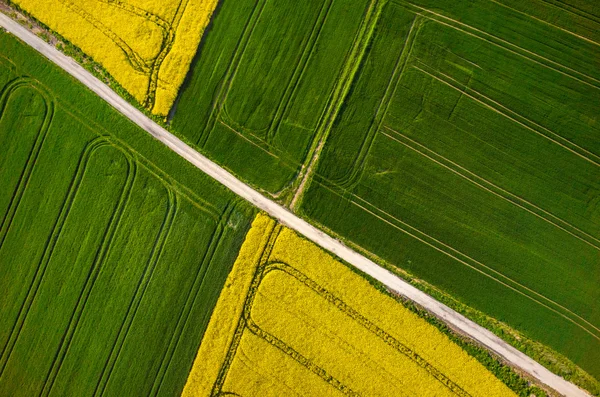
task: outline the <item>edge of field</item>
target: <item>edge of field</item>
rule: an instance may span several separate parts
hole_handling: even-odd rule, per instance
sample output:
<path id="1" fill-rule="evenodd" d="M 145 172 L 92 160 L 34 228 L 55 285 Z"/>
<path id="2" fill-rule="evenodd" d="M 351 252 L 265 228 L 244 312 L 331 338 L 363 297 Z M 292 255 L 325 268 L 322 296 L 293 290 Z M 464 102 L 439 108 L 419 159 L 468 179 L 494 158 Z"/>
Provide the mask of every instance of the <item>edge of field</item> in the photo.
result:
<path id="1" fill-rule="evenodd" d="M 9 0 L 0 0 L 0 13 L 3 13 L 24 27 L 68 57 L 72 59 L 98 79 L 107 85 L 114 91 L 146 116 L 163 128 L 176 135 L 178 138 L 198 152 L 210 157 L 208 153 L 202 150 L 195 144 L 172 128 L 170 124 L 170 120 L 171 114 L 176 106 L 177 100 L 174 102 L 173 107 L 166 117 L 155 115 L 138 101 L 122 87 L 102 65 L 86 54 L 78 47 L 58 33 L 50 28 L 16 4 Z M 273 195 L 236 174 L 236 177 L 251 186 L 262 194 L 273 198 Z M 217 162 L 219 166 L 233 173 L 233 171 L 224 164 Z M 193 62 L 187 74 L 189 75 L 193 67 Z"/>
<path id="2" fill-rule="evenodd" d="M 392 292 L 381 283 L 365 273 L 359 270 L 334 254 L 318 247 L 330 256 L 364 279 L 379 292 L 393 299 L 407 309 L 438 329 L 443 334 L 481 364 L 510 389 L 522 397 L 561 396 L 556 391 L 541 383 L 536 379 L 509 364 L 501 357 L 480 344 L 475 340 L 453 328 L 428 311 L 409 299 Z M 293 231 L 301 239 L 313 243 L 297 232 Z M 270 215 L 261 211 L 260 213 L 273 219 Z"/>
<path id="3" fill-rule="evenodd" d="M 530 357 L 551 371 L 596 396 L 600 396 L 600 380 L 597 380 L 567 358 L 549 347 L 531 339 L 502 322 L 491 317 L 482 312 L 472 308 L 443 291 L 401 269 L 396 267 L 306 216 L 300 211 L 294 211 L 295 214 L 312 224 L 411 284 L 479 325 L 487 329 L 509 344 Z M 377 281 L 353 267 L 348 267 L 366 279 L 378 290 L 394 298 L 432 324 L 480 362 L 508 386 L 520 395 L 525 396 L 532 394 L 539 396 L 542 391 L 551 395 L 557 394 L 508 364 L 501 358 L 470 338 L 451 328 L 444 322 L 407 299 L 394 294 Z M 188 141 L 169 126 L 166 118 L 154 115 L 134 98 L 105 70 L 103 66 L 88 56 L 79 48 L 23 10 L 10 0 L 0 0 L 0 11 L 7 15 L 75 61 L 106 84 L 118 94 L 162 127 L 173 132 L 183 141 L 199 151 L 197 147 Z M 263 194 L 267 193 L 242 178 L 242 180 Z M 537 386 L 523 385 L 524 377 Z M 340 261 L 348 266 L 346 262 L 336 257 Z"/>
<path id="4" fill-rule="evenodd" d="M 148 267 L 143 270 L 143 278 L 152 273 L 151 264 L 161 260 L 160 238 L 171 233 L 168 218 L 173 219 L 173 213 L 184 200 L 194 210 L 199 209 L 212 217 L 216 228 L 225 227 L 225 233 L 229 233 L 231 237 L 227 237 L 232 248 L 221 254 L 205 257 L 222 260 L 219 272 L 224 275 L 220 282 L 217 273 L 207 268 L 205 274 L 209 275 L 218 295 L 254 217 L 258 210 L 253 206 L 188 162 L 176 153 L 133 123 L 121 113 L 58 66 L 50 61 L 16 35 L 1 26 L 0 37 L 6 46 L 0 45 L 4 50 L 0 55 L 7 55 L 5 67 L 11 65 L 15 68 L 8 72 L 9 79 L 26 80 L 27 86 L 32 85 L 50 109 L 60 107 L 61 115 L 59 125 L 66 120 L 78 125 L 85 125 L 82 129 L 90 132 L 96 138 L 89 142 L 85 150 L 95 141 L 118 149 L 134 166 L 130 164 L 128 170 L 143 169 L 147 177 L 156 178 L 168 193 L 168 209 L 155 241 L 158 248 L 148 251 Z M 216 295 L 214 301 L 206 300 L 207 316 L 211 315 L 216 299 Z M 196 349 L 205 329 L 197 326 L 199 332 L 195 342 Z M 220 218 L 221 214 L 230 215 L 234 213 L 235 217 Z M 237 225 L 239 232 L 233 232 L 231 225 Z M 215 240 L 219 246 L 227 247 L 221 241 Z M 185 380 L 187 373 L 185 369 L 181 375 Z M 187 350 L 194 357 L 195 349 Z M 191 306 L 185 303 L 186 307 L 199 306 L 193 302 Z M 173 200 L 171 193 L 179 198 Z M 131 291 L 137 295 L 140 290 Z M 212 251 L 219 252 L 218 246 Z M 181 328 L 177 322 L 177 330 Z"/>
<path id="5" fill-rule="evenodd" d="M 164 128 L 168 128 L 165 118 L 154 114 L 133 97 L 128 91 L 124 89 L 112 75 L 98 62 L 86 54 L 77 46 L 65 38 L 60 34 L 47 26 L 11 0 L 0 0 L 0 11 L 19 23 L 35 34 L 46 42 L 74 60 L 97 78 L 106 84 L 114 91 L 147 116 Z"/>
<path id="6" fill-rule="evenodd" d="M 419 307 L 409 300 L 391 293 L 379 283 L 367 275 L 362 273 L 334 254 L 325 250 L 292 229 L 288 229 L 298 238 L 315 247 L 369 283 L 379 293 L 392 299 L 401 306 L 433 326 L 442 334 L 480 364 L 501 382 L 518 396 L 526 397 L 559 396 L 555 391 L 541 384 L 532 378 L 503 362 L 501 358 L 495 355 L 468 337 L 452 329 L 425 310 Z M 264 211 L 259 211 L 254 218 L 252 225 L 241 248 L 228 280 L 232 277 L 233 272 L 237 272 L 236 276 L 243 276 L 244 281 L 237 284 L 232 284 L 224 292 L 226 296 L 234 300 L 244 300 L 260 258 L 255 257 L 263 255 L 263 249 L 271 233 L 265 233 L 263 224 L 268 224 L 267 229 L 281 227 L 288 228 Z M 209 330 L 202 341 L 187 382 L 182 397 L 201 396 L 195 392 L 199 390 L 206 391 L 216 374 L 206 375 L 206 371 L 199 369 L 198 364 L 205 369 L 206 361 L 198 361 L 202 354 L 206 355 L 209 350 L 219 349 L 214 343 L 220 343 L 222 338 L 226 339 L 234 334 L 234 329 L 223 331 L 224 324 L 217 323 L 221 325 L 212 328 L 212 334 Z M 235 318 L 239 317 L 243 306 L 240 302 L 233 305 L 225 305 L 221 307 Z M 255 266 L 236 266 L 240 260 L 253 262 Z M 220 366 L 222 357 L 218 354 L 209 356 Z M 252 249 L 245 246 L 249 242 L 253 245 L 257 241 L 262 248 L 257 252 L 257 246 Z M 218 311 L 223 298 L 221 294 L 214 311 Z M 211 323 L 216 324 L 211 316 Z M 229 324 L 234 327 L 237 322 Z M 239 312 L 234 315 L 233 311 Z"/>
<path id="7" fill-rule="evenodd" d="M 323 225 L 318 223 L 304 215 L 301 211 L 297 211 L 296 215 L 337 239 L 352 249 L 370 259 L 410 284 L 451 308 L 477 324 L 487 329 L 510 345 L 528 356 L 555 374 L 596 396 L 600 396 L 600 382 L 577 365 L 568 358 L 545 345 L 530 338 L 501 321 L 467 305 L 451 295 L 402 269 L 394 266 Z M 520 395 L 525 396 L 533 395 L 540 396 L 533 389 L 547 393 L 552 396 L 559 394 L 508 363 L 502 358 L 458 330 L 451 327 L 442 320 L 417 304 L 408 299 L 392 292 L 378 281 L 330 253 L 356 273 L 360 275 L 381 292 L 392 297 L 436 327 L 480 362 L 508 386 Z M 513 389 L 513 382 L 523 381 L 525 377 L 535 386 L 530 390 L 522 387 L 518 390 Z"/>

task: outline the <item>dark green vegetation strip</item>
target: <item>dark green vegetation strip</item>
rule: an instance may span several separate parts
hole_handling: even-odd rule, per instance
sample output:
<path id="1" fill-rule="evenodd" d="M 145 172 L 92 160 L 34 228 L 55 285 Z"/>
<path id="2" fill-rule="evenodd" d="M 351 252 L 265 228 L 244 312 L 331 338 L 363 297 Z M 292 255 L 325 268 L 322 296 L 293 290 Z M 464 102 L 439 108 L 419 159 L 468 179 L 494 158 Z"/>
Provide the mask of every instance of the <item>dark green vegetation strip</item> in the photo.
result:
<path id="1" fill-rule="evenodd" d="M 599 18 L 579 7 L 576 15 L 551 1 L 536 1 L 536 7 L 509 1 L 452 2 L 452 1 L 387 2 L 366 58 L 321 155 L 318 172 L 302 202 L 302 214 L 387 261 L 450 293 L 461 301 L 517 328 L 529 337 L 542 342 L 565 355 L 596 377 L 600 377 L 600 224 L 600 70 L 596 67 L 600 51 Z"/>
<path id="2" fill-rule="evenodd" d="M 122 116 L 31 49 L 5 33 L 0 33 L 0 180 L 0 354 L 0 395 L 14 396 L 49 395 L 180 395 L 216 299 L 248 228 L 253 210 Z"/>

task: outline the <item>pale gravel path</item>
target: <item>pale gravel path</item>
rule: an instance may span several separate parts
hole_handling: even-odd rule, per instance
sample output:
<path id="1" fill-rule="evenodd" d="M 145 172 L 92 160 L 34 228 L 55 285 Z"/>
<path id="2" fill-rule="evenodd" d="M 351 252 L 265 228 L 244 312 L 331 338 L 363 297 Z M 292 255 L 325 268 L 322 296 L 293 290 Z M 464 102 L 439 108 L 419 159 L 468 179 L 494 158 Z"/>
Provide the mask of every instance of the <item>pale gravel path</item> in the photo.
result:
<path id="1" fill-rule="evenodd" d="M 81 82 L 121 113 L 195 166 L 238 195 L 321 247 L 339 257 L 380 282 L 393 291 L 408 298 L 449 324 L 501 356 L 508 362 L 565 396 L 590 396 L 585 391 L 551 372 L 544 367 L 482 327 L 412 286 L 395 275 L 316 228 L 281 206 L 262 195 L 204 156 L 200 154 L 169 132 L 151 120 L 78 64 L 4 14 L 0 13 L 0 25 L 29 45 Z"/>

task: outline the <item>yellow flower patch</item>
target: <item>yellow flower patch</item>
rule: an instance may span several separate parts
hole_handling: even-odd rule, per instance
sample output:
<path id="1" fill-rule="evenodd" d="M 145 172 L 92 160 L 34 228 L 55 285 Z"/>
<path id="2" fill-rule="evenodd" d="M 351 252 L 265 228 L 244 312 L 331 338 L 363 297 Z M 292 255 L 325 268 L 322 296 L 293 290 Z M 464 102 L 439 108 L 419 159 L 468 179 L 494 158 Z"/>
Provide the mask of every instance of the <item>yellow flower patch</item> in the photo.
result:
<path id="1" fill-rule="evenodd" d="M 294 395 L 342 395 L 389 396 L 393 395 L 480 396 L 514 396 L 512 392 L 480 364 L 438 330 L 394 300 L 378 291 L 365 280 L 315 245 L 297 236 L 293 231 L 278 225 L 265 215 L 259 215 L 254 222 L 217 304 L 183 393 L 185 397 L 218 395 L 269 396 Z"/>
<path id="2" fill-rule="evenodd" d="M 167 115 L 185 78 L 204 31 L 217 4 L 217 0 L 13 0 L 22 8 L 81 49 L 104 67 L 126 90 L 155 114 Z"/>

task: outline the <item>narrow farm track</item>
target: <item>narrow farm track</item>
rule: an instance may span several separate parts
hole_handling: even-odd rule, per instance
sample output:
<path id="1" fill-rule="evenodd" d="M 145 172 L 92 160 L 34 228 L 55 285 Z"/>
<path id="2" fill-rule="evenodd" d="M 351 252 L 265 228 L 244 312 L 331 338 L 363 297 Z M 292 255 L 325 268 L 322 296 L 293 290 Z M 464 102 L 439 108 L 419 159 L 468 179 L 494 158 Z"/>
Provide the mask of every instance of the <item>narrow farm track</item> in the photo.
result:
<path id="1" fill-rule="evenodd" d="M 569 396 L 590 396 L 586 392 L 571 383 L 552 373 L 544 367 L 485 329 L 407 283 L 392 273 L 386 270 L 300 218 L 282 206 L 270 200 L 223 169 L 190 147 L 172 134 L 155 123 L 75 62 L 5 15 L 0 12 L 0 25 L 39 52 L 89 88 L 126 117 L 166 145 L 186 160 L 238 195 L 321 247 L 329 251 L 385 285 L 391 290 L 412 300 L 452 326 L 503 357 L 506 361 L 562 394 Z"/>

